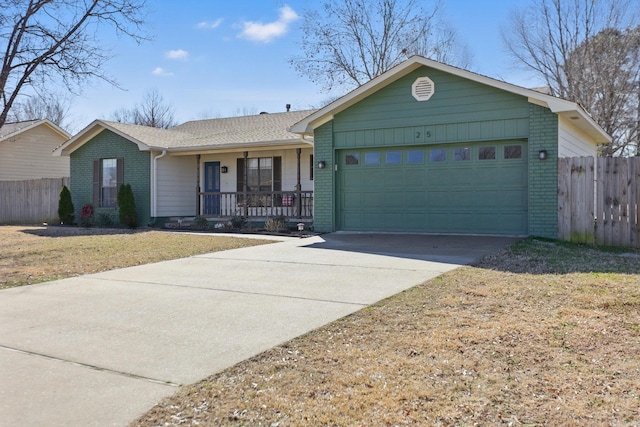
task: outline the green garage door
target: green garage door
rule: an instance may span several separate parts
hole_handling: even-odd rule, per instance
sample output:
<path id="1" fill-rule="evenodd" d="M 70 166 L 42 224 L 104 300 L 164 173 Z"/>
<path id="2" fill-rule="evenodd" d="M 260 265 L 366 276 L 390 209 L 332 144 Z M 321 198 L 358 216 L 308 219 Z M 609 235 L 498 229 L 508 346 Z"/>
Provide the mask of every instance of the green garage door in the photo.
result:
<path id="1" fill-rule="evenodd" d="M 374 149 L 351 149 L 338 151 L 337 229 L 348 231 L 382 231 L 522 235 L 527 234 L 527 183 L 526 142 L 498 142 L 473 144 Z"/>

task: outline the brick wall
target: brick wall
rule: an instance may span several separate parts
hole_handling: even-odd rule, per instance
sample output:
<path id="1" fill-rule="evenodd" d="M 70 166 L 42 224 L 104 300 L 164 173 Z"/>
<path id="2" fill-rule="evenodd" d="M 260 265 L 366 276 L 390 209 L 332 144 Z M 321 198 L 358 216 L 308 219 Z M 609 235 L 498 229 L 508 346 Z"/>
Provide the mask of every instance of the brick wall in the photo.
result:
<path id="1" fill-rule="evenodd" d="M 331 121 L 314 130 L 314 208 L 314 230 L 318 232 L 329 232 L 334 231 L 335 227 L 334 220 L 335 183 L 333 139 L 333 122 Z M 324 161 L 327 166 L 323 169 L 318 169 L 316 164 L 320 161 Z"/>
<path id="2" fill-rule="evenodd" d="M 558 154 L 558 117 L 548 109 L 534 104 L 530 104 L 529 128 L 528 197 L 528 221 L 529 235 L 551 238 L 557 238 L 557 221 L 558 203 L 557 194 L 558 178 L 557 174 Z M 547 150 L 547 159 L 542 161 L 538 158 L 540 150 Z"/>
<path id="3" fill-rule="evenodd" d="M 94 159 L 117 158 L 124 158 L 124 183 L 131 185 L 134 195 L 138 217 L 138 225 L 145 226 L 150 222 L 150 153 L 138 149 L 137 145 L 108 130 L 104 130 L 71 154 L 71 170 L 70 189 L 75 210 L 76 221 L 81 217 L 80 210 L 85 203 L 92 203 L 93 197 L 93 163 Z M 117 223 L 118 221 L 118 210 L 111 208 L 101 208 L 94 206 L 96 216 L 101 213 L 109 213 Z"/>

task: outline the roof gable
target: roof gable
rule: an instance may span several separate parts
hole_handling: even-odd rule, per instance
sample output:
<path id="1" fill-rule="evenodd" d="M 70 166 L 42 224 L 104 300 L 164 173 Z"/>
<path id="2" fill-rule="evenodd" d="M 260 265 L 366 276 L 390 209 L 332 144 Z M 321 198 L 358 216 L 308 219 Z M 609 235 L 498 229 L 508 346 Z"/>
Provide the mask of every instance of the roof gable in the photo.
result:
<path id="1" fill-rule="evenodd" d="M 409 126 L 426 126 L 443 125 L 466 122 L 519 120 L 529 118 L 529 106 L 527 98 L 435 69 L 426 67 L 421 67 L 397 79 L 353 105 L 334 115 L 333 128 L 335 132 L 361 129 L 365 122 L 367 129 L 382 129 L 401 128 Z M 412 94 L 411 89 L 413 82 L 428 75 L 435 90 L 427 101 L 417 101 Z"/>
<path id="2" fill-rule="evenodd" d="M 32 120 L 9 123 L 5 123 L 0 129 L 0 142 L 17 136 L 22 133 L 27 132 L 32 129 L 41 126 L 45 126 L 65 139 L 69 139 L 71 135 L 63 129 L 47 119 L 39 119 L 37 120 Z"/>
<path id="3" fill-rule="evenodd" d="M 60 155 L 69 154 L 94 137 L 104 129 L 108 129 L 138 145 L 139 149 L 143 151 L 156 150 L 177 151 L 226 148 L 237 146 L 255 146 L 295 142 L 301 142 L 300 136 L 287 130 L 295 123 L 316 110 L 290 112 L 194 121 L 190 121 L 170 129 L 162 129 L 146 126 L 127 124 L 102 120 L 96 120 L 64 144 L 56 149 L 55 154 Z"/>
<path id="4" fill-rule="evenodd" d="M 291 131 L 304 135 L 313 133 L 314 129 L 334 119 L 337 114 L 360 102 L 385 87 L 403 77 L 423 67 L 430 68 L 504 91 L 524 97 L 530 102 L 548 108 L 554 113 L 568 117 L 581 129 L 595 139 L 603 142 L 612 140 L 600 126 L 599 127 L 587 112 L 577 104 L 533 90 L 514 85 L 419 56 L 413 56 L 407 60 L 314 113 L 292 126 Z"/>

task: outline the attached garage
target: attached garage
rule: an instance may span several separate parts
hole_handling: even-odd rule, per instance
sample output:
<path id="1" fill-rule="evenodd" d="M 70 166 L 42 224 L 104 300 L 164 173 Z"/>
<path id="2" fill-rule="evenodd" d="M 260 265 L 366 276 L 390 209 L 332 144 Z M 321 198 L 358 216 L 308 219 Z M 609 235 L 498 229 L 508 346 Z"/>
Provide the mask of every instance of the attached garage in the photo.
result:
<path id="1" fill-rule="evenodd" d="M 527 165 L 522 155 L 526 152 L 526 142 L 511 141 L 395 148 L 354 150 L 340 150 L 338 172 L 337 229 L 348 231 L 390 231 L 444 233 L 512 234 L 520 235 L 527 233 Z"/>
<path id="2" fill-rule="evenodd" d="M 609 138 L 577 104 L 416 56 L 408 60 L 299 122 L 291 130 L 314 140 L 314 226 L 316 231 L 399 232 L 557 236 L 557 159 L 570 142 L 572 151 L 595 156 L 598 143 L 607 142 Z"/>

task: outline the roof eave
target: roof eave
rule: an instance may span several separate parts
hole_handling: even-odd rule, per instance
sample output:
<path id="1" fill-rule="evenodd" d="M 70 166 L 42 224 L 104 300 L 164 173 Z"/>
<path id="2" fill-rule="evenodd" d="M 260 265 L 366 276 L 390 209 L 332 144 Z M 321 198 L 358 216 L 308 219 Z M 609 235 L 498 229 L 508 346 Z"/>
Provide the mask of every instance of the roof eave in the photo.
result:
<path id="1" fill-rule="evenodd" d="M 542 95 L 546 98 L 528 98 L 528 102 L 548 108 L 552 112 L 571 120 L 573 124 L 599 143 L 608 143 L 612 142 L 612 137 L 605 132 L 586 111 L 578 104 L 548 95 Z"/>
<path id="2" fill-rule="evenodd" d="M 287 139 L 285 140 L 278 140 L 254 142 L 221 144 L 183 147 L 169 147 L 167 150 L 171 153 L 187 154 L 204 152 L 227 151 L 246 151 L 251 148 L 258 148 L 262 149 L 280 147 L 284 146 L 288 148 L 296 148 L 300 146 L 313 146 L 312 142 L 301 139 Z"/>
<path id="3" fill-rule="evenodd" d="M 10 138 L 32 129 L 41 125 L 45 125 L 64 139 L 68 140 L 71 136 L 69 133 L 48 119 L 35 120 L 31 125 L 1 137 L 0 141 Z"/>
<path id="4" fill-rule="evenodd" d="M 102 120 L 95 120 L 74 136 L 53 151 L 53 156 L 68 156 L 87 142 L 104 130 L 109 130 L 126 139 L 136 144 L 140 151 L 149 151 L 152 149 L 166 149 L 161 147 L 153 147 L 115 128 Z"/>
<path id="5" fill-rule="evenodd" d="M 473 81 L 526 97 L 529 102 L 544 106 L 556 114 L 571 112 L 578 114 L 582 122 L 583 130 L 600 140 L 611 141 L 611 137 L 597 124 L 585 110 L 575 103 L 549 95 L 465 70 L 419 56 L 413 56 L 406 61 L 391 69 L 326 106 L 291 127 L 292 132 L 304 135 L 313 134 L 314 129 L 332 120 L 335 115 L 377 91 L 379 89 L 423 66 L 435 69 Z"/>

